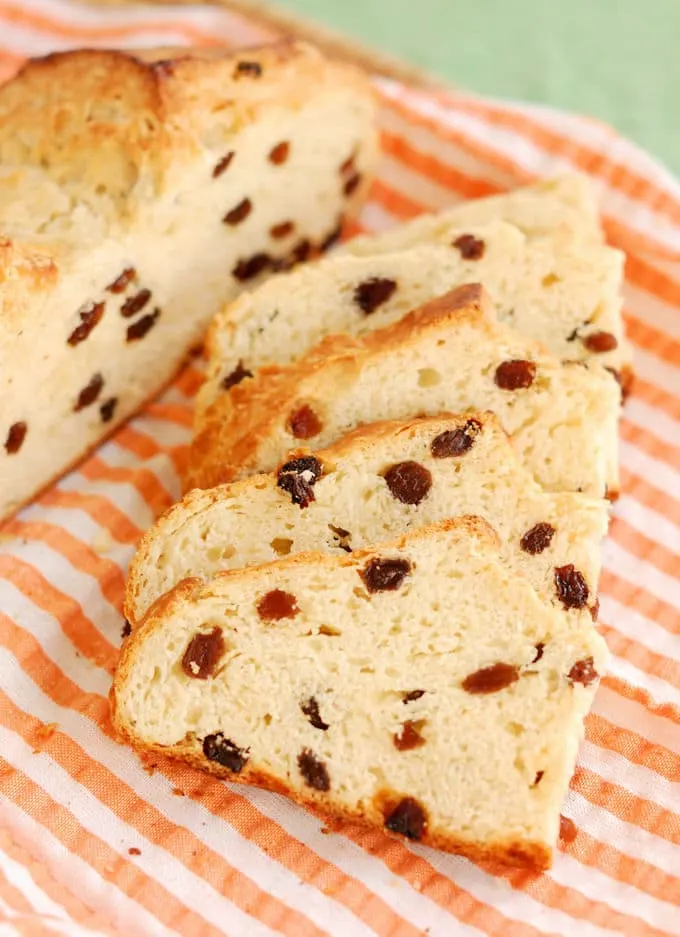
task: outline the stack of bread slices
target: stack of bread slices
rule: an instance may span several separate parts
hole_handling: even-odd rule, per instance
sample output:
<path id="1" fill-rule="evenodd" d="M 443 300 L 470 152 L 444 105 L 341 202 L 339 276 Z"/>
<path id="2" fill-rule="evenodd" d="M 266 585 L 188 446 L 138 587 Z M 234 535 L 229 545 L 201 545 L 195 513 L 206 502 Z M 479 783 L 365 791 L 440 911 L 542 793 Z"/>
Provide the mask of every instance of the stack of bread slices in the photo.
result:
<path id="1" fill-rule="evenodd" d="M 222 309 L 209 329 L 207 377 L 200 392 L 184 497 L 145 535 L 130 570 L 125 609 L 130 625 L 112 693 L 115 726 L 137 749 L 171 754 L 222 777 L 279 791 L 332 817 L 357 819 L 416 841 L 475 857 L 491 856 L 536 868 L 550 866 L 584 722 L 608 654 L 596 630 L 598 581 L 609 503 L 618 493 L 617 428 L 622 397 L 633 375 L 621 317 L 622 256 L 603 242 L 594 197 L 583 178 L 565 177 L 420 218 L 394 231 L 349 242 L 336 254 L 268 281 Z"/>

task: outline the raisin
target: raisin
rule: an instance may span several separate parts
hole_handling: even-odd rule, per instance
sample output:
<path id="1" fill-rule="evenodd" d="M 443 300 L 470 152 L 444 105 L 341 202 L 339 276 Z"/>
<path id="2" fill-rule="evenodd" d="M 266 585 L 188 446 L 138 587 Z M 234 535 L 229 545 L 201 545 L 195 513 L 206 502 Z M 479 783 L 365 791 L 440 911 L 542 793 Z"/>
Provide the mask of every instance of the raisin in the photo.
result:
<path id="1" fill-rule="evenodd" d="M 268 157 L 269 161 L 276 165 L 283 164 L 288 159 L 290 150 L 290 144 L 286 141 L 282 141 L 282 142 L 273 147 L 269 153 Z"/>
<path id="2" fill-rule="evenodd" d="M 256 253 L 249 258 L 239 260 L 234 267 L 232 271 L 233 277 L 241 282 L 253 279 L 266 269 L 272 263 L 272 259 L 267 253 Z"/>
<path id="3" fill-rule="evenodd" d="M 104 385 L 104 379 L 100 373 L 96 373 L 85 387 L 80 392 L 73 408 L 74 412 L 77 412 L 92 404 L 98 397 Z"/>
<path id="4" fill-rule="evenodd" d="M 239 773 L 248 760 L 249 749 L 241 749 L 230 739 L 225 738 L 221 731 L 204 737 L 202 746 L 205 757 L 227 768 L 234 773 Z"/>
<path id="5" fill-rule="evenodd" d="M 358 187 L 362 179 L 361 173 L 355 172 L 344 182 L 343 189 L 345 195 L 349 197 L 353 194 Z"/>
<path id="6" fill-rule="evenodd" d="M 353 297 L 354 301 L 365 314 L 369 315 L 375 311 L 378 307 L 390 299 L 397 287 L 396 281 L 392 279 L 379 277 L 372 277 L 361 283 L 355 288 Z"/>
<path id="7" fill-rule="evenodd" d="M 581 572 L 577 571 L 571 563 L 562 567 L 555 568 L 554 579 L 557 595 L 565 608 L 570 609 L 580 609 L 586 605 L 589 595 L 589 590 L 586 582 Z"/>
<path id="8" fill-rule="evenodd" d="M 294 263 L 301 263 L 307 260 L 310 255 L 312 248 L 311 242 L 307 239 L 303 239 L 292 249 L 292 259 Z"/>
<path id="9" fill-rule="evenodd" d="M 308 405 L 304 405 L 291 414 L 288 421 L 287 426 L 288 431 L 297 439 L 308 439 L 317 435 L 321 432 L 323 424 L 315 412 Z"/>
<path id="10" fill-rule="evenodd" d="M 540 770 L 536 773 L 535 778 L 533 784 L 530 786 L 534 787 L 538 786 L 538 785 L 541 781 L 545 773 L 543 770 Z"/>
<path id="11" fill-rule="evenodd" d="M 311 697 L 301 704 L 301 709 L 312 726 L 325 732 L 329 728 L 328 724 L 324 722 L 320 715 L 319 710 L 318 703 L 315 697 Z"/>
<path id="12" fill-rule="evenodd" d="M 143 339 L 154 325 L 160 316 L 160 309 L 156 308 L 152 313 L 147 313 L 128 327 L 126 333 L 126 341 L 130 342 Z"/>
<path id="13" fill-rule="evenodd" d="M 333 533 L 339 547 L 346 552 L 352 552 L 352 548 L 350 544 L 351 536 L 351 532 L 329 523 L 329 528 Z"/>
<path id="14" fill-rule="evenodd" d="M 443 432 L 433 439 L 430 448 L 433 458 L 445 458 L 461 456 L 469 451 L 482 429 L 481 423 L 474 419 L 469 419 L 463 427 Z"/>
<path id="15" fill-rule="evenodd" d="M 121 631 L 122 637 L 125 638 L 131 634 L 132 628 L 131 624 L 128 619 L 124 619 L 124 624 Z"/>
<path id="16" fill-rule="evenodd" d="M 406 704 L 421 698 L 425 693 L 426 691 L 421 689 L 418 689 L 407 692 L 402 698 L 402 702 Z"/>
<path id="17" fill-rule="evenodd" d="M 290 494 L 292 503 L 297 504 L 302 508 L 307 508 L 315 499 L 313 486 L 322 474 L 322 465 L 314 456 L 307 456 L 287 462 L 279 469 L 277 483 L 278 487 Z"/>
<path id="18" fill-rule="evenodd" d="M 182 669 L 187 676 L 198 679 L 204 680 L 213 675 L 216 667 L 225 650 L 225 643 L 221 628 L 215 626 L 210 632 L 195 634 L 187 646 L 181 661 Z"/>
<path id="19" fill-rule="evenodd" d="M 588 335 L 582 337 L 582 342 L 585 348 L 594 353 L 603 353 L 611 351 L 618 347 L 618 341 L 613 334 L 605 331 L 597 331 Z"/>
<path id="20" fill-rule="evenodd" d="M 426 743 L 426 739 L 420 734 L 420 730 L 424 724 L 426 720 L 419 720 L 415 722 L 407 719 L 402 725 L 400 732 L 394 734 L 393 741 L 396 748 L 400 751 L 408 751 L 422 746 Z"/>
<path id="21" fill-rule="evenodd" d="M 498 692 L 511 685 L 519 679 L 519 671 L 517 666 L 500 662 L 495 664 L 482 668 L 466 677 L 462 684 L 462 689 L 471 694 L 488 694 Z"/>
<path id="22" fill-rule="evenodd" d="M 432 476 L 429 470 L 419 463 L 412 461 L 405 461 L 392 466 L 384 472 L 383 476 L 388 487 L 395 499 L 405 504 L 416 505 L 420 504 L 428 494 L 432 485 Z"/>
<path id="23" fill-rule="evenodd" d="M 224 215 L 223 219 L 223 223 L 233 226 L 238 224 L 245 220 L 252 211 L 252 203 L 250 199 L 246 197 L 233 208 Z"/>
<path id="24" fill-rule="evenodd" d="M 317 458 L 313 456 L 304 456 L 284 463 L 279 469 L 279 473 L 311 473 L 314 482 L 321 476 L 323 470 L 321 464 Z"/>
<path id="25" fill-rule="evenodd" d="M 503 362 L 496 368 L 494 380 L 497 386 L 502 389 L 509 390 L 525 389 L 531 386 L 534 380 L 536 372 L 536 366 L 534 362 L 527 360 L 516 359 Z"/>
<path id="26" fill-rule="evenodd" d="M 98 303 L 90 302 L 79 308 L 78 313 L 81 321 L 68 337 L 67 342 L 70 346 L 74 346 L 85 340 L 100 321 L 104 313 L 105 305 L 103 302 Z"/>
<path id="27" fill-rule="evenodd" d="M 540 522 L 535 525 L 524 534 L 520 541 L 520 546 L 523 551 L 532 555 L 536 555 L 541 553 L 548 548 L 556 531 L 552 525 L 546 522 Z"/>
<path id="28" fill-rule="evenodd" d="M 398 590 L 412 569 L 410 560 L 400 558 L 384 559 L 377 557 L 369 561 L 365 568 L 358 572 L 369 593 Z"/>
<path id="29" fill-rule="evenodd" d="M 221 383 L 221 387 L 225 390 L 228 390 L 245 379 L 253 377 L 253 372 L 244 367 L 243 361 L 240 359 L 233 371 L 224 377 Z"/>
<path id="30" fill-rule="evenodd" d="M 294 223 L 291 221 L 286 221 L 272 226 L 269 232 L 272 239 L 282 239 L 290 235 L 294 230 Z"/>
<path id="31" fill-rule="evenodd" d="M 322 253 L 327 251 L 337 243 L 341 239 L 343 227 L 343 220 L 341 219 L 337 224 L 323 239 L 320 243 L 319 248 Z"/>
<path id="32" fill-rule="evenodd" d="M 339 170 L 340 175 L 344 176 L 351 172 L 353 174 L 355 170 L 356 152 L 354 152 L 340 165 Z"/>
<path id="33" fill-rule="evenodd" d="M 330 780 L 327 768 L 324 762 L 320 761 L 310 749 L 305 748 L 298 756 L 297 760 L 299 769 L 307 784 L 309 786 L 316 790 L 324 792 L 330 790 Z"/>
<path id="34" fill-rule="evenodd" d="M 237 63 L 234 72 L 234 77 L 247 76 L 256 78 L 262 76 L 262 66 L 257 62 L 244 60 Z"/>
<path id="35" fill-rule="evenodd" d="M 485 242 L 481 239 L 476 238 L 473 234 L 463 234 L 456 239 L 453 244 L 460 252 L 463 259 L 468 260 L 478 260 L 483 257 L 485 250 Z"/>
<path id="36" fill-rule="evenodd" d="M 567 844 L 573 843 L 578 834 L 578 829 L 572 820 L 562 815 L 560 817 L 560 825 L 559 838 Z"/>
<path id="37" fill-rule="evenodd" d="M 397 805 L 385 818 L 385 827 L 392 832 L 403 835 L 410 840 L 420 841 L 427 827 L 427 820 L 425 812 L 419 803 L 411 797 L 404 797 Z"/>
<path id="38" fill-rule="evenodd" d="M 103 423 L 107 423 L 111 421 L 114 415 L 118 402 L 118 398 L 114 397 L 111 397 L 100 406 L 100 415 Z"/>
<path id="39" fill-rule="evenodd" d="M 8 455 L 16 454 L 20 449 L 24 441 L 27 431 L 27 423 L 23 421 L 18 421 L 10 426 L 4 447 Z"/>
<path id="40" fill-rule="evenodd" d="M 258 602 L 256 606 L 258 614 L 263 621 L 275 621 L 287 618 L 293 618 L 299 613 L 299 609 L 295 596 L 292 594 L 279 589 L 275 589 L 266 593 Z"/>
<path id="41" fill-rule="evenodd" d="M 532 663 L 536 663 L 541 660 L 544 653 L 545 646 L 545 642 L 540 642 L 535 645 L 535 656 L 532 661 Z"/>
<path id="42" fill-rule="evenodd" d="M 593 622 L 597 622 L 599 616 L 599 612 L 600 606 L 599 597 L 597 597 L 593 605 L 589 609 Z"/>
<path id="43" fill-rule="evenodd" d="M 141 290 L 136 294 L 126 299 L 120 310 L 121 315 L 125 318 L 129 318 L 135 315 L 147 305 L 151 297 L 151 291 L 145 288 Z"/>
<path id="44" fill-rule="evenodd" d="M 231 163 L 235 154 L 234 151 L 230 151 L 218 161 L 213 170 L 212 174 L 213 178 L 217 178 L 223 174 Z"/>
<path id="45" fill-rule="evenodd" d="M 568 674 L 568 678 L 571 683 L 580 683 L 584 686 L 587 686 L 598 679 L 599 675 L 594 668 L 594 661 L 592 656 L 578 661 L 573 665 Z"/>
<path id="46" fill-rule="evenodd" d="M 108 286 L 106 287 L 106 291 L 116 294 L 124 292 L 127 287 L 137 276 L 135 268 L 131 267 L 124 269 L 120 275 Z"/>

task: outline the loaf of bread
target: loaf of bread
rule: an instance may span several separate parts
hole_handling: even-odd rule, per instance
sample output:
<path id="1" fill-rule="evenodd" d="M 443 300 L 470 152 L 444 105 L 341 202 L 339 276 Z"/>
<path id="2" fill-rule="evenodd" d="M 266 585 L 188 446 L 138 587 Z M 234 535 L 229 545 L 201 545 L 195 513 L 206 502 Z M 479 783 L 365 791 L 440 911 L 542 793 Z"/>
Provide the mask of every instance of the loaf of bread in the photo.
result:
<path id="1" fill-rule="evenodd" d="M 342 557 L 309 552 L 267 565 L 222 573 L 207 581 L 186 580 L 158 601 L 124 645 L 111 696 L 114 727 L 139 751 L 173 756 L 227 779 L 272 789 L 334 817 L 357 820 L 419 842 L 475 858 L 489 857 L 537 868 L 549 867 L 558 835 L 561 808 L 573 769 L 585 717 L 607 657 L 587 611 L 567 613 L 540 600 L 528 582 L 499 562 L 493 531 L 479 519 L 465 518 L 425 528 L 404 538 Z"/>
<path id="2" fill-rule="evenodd" d="M 490 295 L 499 319 L 522 333 L 543 343 L 554 356 L 570 360 L 596 360 L 620 374 L 626 369 L 630 354 L 625 342 L 621 312 L 622 253 L 585 238 L 567 240 L 557 235 L 532 238 L 502 220 L 483 226 L 444 229 L 440 243 L 416 246 L 398 252 L 356 257 L 340 254 L 273 280 L 238 298 L 215 317 L 207 338 L 208 364 L 205 383 L 199 392 L 198 409 L 202 411 L 239 377 L 267 364 L 288 364 L 329 334 L 344 333 L 360 336 L 396 321 L 407 312 L 463 283 L 481 282 Z"/>
<path id="3" fill-rule="evenodd" d="M 466 285 L 410 313 L 400 321 L 356 340 L 347 336 L 330 337 L 288 368 L 265 367 L 220 396 L 200 418 L 191 450 L 185 487 L 208 487 L 259 472 L 272 471 L 296 444 L 321 449 L 362 423 L 470 410 L 492 410 L 513 439 L 519 457 L 540 485 L 555 491 L 577 491 L 598 497 L 618 491 L 617 428 L 620 405 L 619 385 L 605 368 L 589 362 L 561 362 L 544 353 L 541 346 L 504 325 L 494 323 L 482 286 Z"/>
<path id="4" fill-rule="evenodd" d="M 350 552 L 397 536 L 413 528 L 465 514 L 479 515 L 493 526 L 500 539 L 500 556 L 511 570 L 524 574 L 541 596 L 564 607 L 596 610 L 601 541 L 607 532 L 608 502 L 572 493 L 543 492 L 520 462 L 494 414 L 479 413 L 371 425 L 358 429 L 333 446 L 313 455 L 305 450 L 294 451 L 276 473 L 260 475 L 209 490 L 195 490 L 167 511 L 144 537 L 129 568 L 125 608 L 128 621 L 136 626 L 153 602 L 184 578 L 210 577 L 220 571 L 269 562 L 288 554 L 314 550 L 333 553 Z"/>
<path id="5" fill-rule="evenodd" d="M 82 456 L 168 382 L 220 306 L 264 274 L 288 266 L 328 247 L 338 236 L 343 219 L 357 210 L 376 160 L 375 105 L 368 79 L 348 66 L 330 62 L 308 46 L 286 43 L 237 54 L 182 52 L 168 60 L 167 55 L 79 50 L 32 61 L 0 91 L 0 520 Z"/>

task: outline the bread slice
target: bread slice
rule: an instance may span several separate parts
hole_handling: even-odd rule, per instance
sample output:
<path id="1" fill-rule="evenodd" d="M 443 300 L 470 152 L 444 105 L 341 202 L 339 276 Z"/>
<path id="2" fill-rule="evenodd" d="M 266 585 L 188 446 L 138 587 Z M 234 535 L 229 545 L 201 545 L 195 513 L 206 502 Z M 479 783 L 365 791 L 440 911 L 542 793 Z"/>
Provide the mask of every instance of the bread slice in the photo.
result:
<path id="1" fill-rule="evenodd" d="M 598 206 L 593 184 L 587 176 L 576 173 L 566 173 L 497 195 L 461 202 L 441 212 L 422 214 L 403 224 L 374 234 L 357 237 L 345 243 L 342 250 L 355 255 L 370 256 L 385 252 L 400 251 L 414 246 L 446 240 L 449 230 L 484 225 L 494 221 L 502 220 L 515 226 L 531 238 L 558 237 L 563 241 L 574 240 L 588 241 L 592 244 L 603 242 Z"/>
<path id="2" fill-rule="evenodd" d="M 278 791 L 334 817 L 354 819 L 445 850 L 543 868 L 550 866 L 560 823 L 560 810 L 573 769 L 586 716 L 607 652 L 586 611 L 570 615 L 541 601 L 526 580 L 512 573 L 499 561 L 494 533 L 481 520 L 466 518 L 419 530 L 410 536 L 343 557 L 308 552 L 268 565 L 223 573 L 208 581 L 186 580 L 159 601 L 124 645 L 111 696 L 114 726 L 137 750 L 173 756 L 225 778 Z"/>
<path id="3" fill-rule="evenodd" d="M 429 303 L 394 324 L 357 340 L 343 335 L 329 338 L 289 368 L 264 368 L 217 399 L 200 420 L 191 449 L 186 487 L 206 487 L 275 468 L 289 450 L 302 441 L 314 449 L 322 448 L 363 423 L 469 410 L 492 410 L 513 439 L 520 458 L 538 482 L 552 491 L 578 491 L 598 497 L 617 491 L 617 425 L 620 406 L 618 384 L 604 368 L 582 362 L 562 363 L 544 353 L 539 344 L 492 320 L 485 295 L 480 285 L 467 285 Z"/>
<path id="4" fill-rule="evenodd" d="M 446 228 L 439 244 L 420 245 L 400 252 L 356 257 L 340 254 L 270 281 L 251 293 L 244 294 L 217 315 L 209 331 L 206 381 L 198 395 L 198 411 L 202 411 L 239 377 L 268 364 L 288 364 L 329 334 L 344 333 L 361 336 L 399 320 L 405 313 L 465 282 L 481 282 L 490 294 L 500 320 L 542 343 L 556 357 L 572 360 L 594 359 L 620 373 L 627 360 L 621 312 L 622 253 L 602 244 L 553 236 L 532 239 L 504 221 L 495 221 L 484 227 Z"/>
<path id="5" fill-rule="evenodd" d="M 369 80 L 350 67 L 329 62 L 308 46 L 287 43 L 235 55 L 219 52 L 131 53 L 88 50 L 57 54 L 28 63 L 0 94 L 0 520 L 82 456 L 168 382 L 219 307 L 263 274 L 305 258 L 335 240 L 341 219 L 358 209 L 376 158 L 375 106 Z"/>
<path id="6" fill-rule="evenodd" d="M 331 447 L 313 455 L 297 449 L 277 473 L 257 476 L 206 491 L 196 489 L 165 513 L 142 540 L 129 568 L 125 603 L 127 619 L 134 627 L 155 600 L 184 578 L 214 576 L 218 571 L 273 561 L 283 555 L 311 550 L 340 553 L 363 548 L 423 525 L 464 514 L 480 515 L 494 527 L 500 539 L 500 555 L 509 568 L 526 576 L 542 597 L 563 607 L 589 607 L 595 612 L 600 563 L 600 545 L 608 527 L 608 502 L 572 493 L 547 493 L 537 485 L 519 461 L 493 413 L 439 417 L 370 425 L 356 430 Z M 409 474 L 420 474 L 420 488 L 404 502 L 404 489 L 399 485 Z M 566 598 L 562 584 L 565 569 L 580 587 L 577 595 Z"/>

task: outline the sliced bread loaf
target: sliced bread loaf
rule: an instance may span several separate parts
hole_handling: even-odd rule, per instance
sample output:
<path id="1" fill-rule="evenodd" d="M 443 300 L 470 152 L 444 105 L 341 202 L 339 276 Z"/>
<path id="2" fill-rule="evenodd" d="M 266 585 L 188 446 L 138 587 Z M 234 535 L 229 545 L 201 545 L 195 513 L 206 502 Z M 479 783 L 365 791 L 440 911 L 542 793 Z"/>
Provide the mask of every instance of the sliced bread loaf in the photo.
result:
<path id="1" fill-rule="evenodd" d="M 166 51 L 146 54 L 91 50 L 62 53 L 29 62 L 0 92 L 0 521 L 83 455 L 169 381 L 220 306 L 265 273 L 305 258 L 334 240 L 342 217 L 357 210 L 376 158 L 375 107 L 369 80 L 350 67 L 329 62 L 307 46 L 287 43 L 239 54 L 183 50 L 170 60 Z"/>
<path id="2" fill-rule="evenodd" d="M 560 825 L 560 811 L 574 765 L 586 715 L 607 654 L 587 611 L 570 615 L 541 601 L 526 580 L 509 572 L 498 558 L 494 534 L 481 520 L 466 518 L 423 529 L 405 538 L 345 557 L 308 553 L 264 566 L 222 573 L 208 581 L 186 580 L 159 601 L 125 643 L 111 694 L 114 727 L 138 750 L 177 757 L 218 776 L 284 793 L 333 817 L 358 820 L 426 844 L 475 858 L 490 857 L 538 868 L 550 866 Z"/>
<path id="3" fill-rule="evenodd" d="M 246 293 L 217 315 L 207 336 L 208 362 L 206 381 L 198 395 L 198 411 L 204 410 L 218 395 L 263 365 L 290 363 L 329 334 L 344 333 L 361 336 L 398 320 L 407 312 L 463 283 L 481 282 L 489 293 L 499 319 L 540 342 L 556 357 L 572 360 L 594 359 L 620 373 L 627 361 L 621 312 L 622 253 L 597 242 L 548 237 L 532 239 L 501 220 L 482 227 L 446 228 L 439 244 L 420 245 L 401 252 L 355 257 L 340 254 L 266 283 L 252 293 Z"/>
<path id="4" fill-rule="evenodd" d="M 479 515 L 492 525 L 500 537 L 500 555 L 510 568 L 525 575 L 542 597 L 568 608 L 596 607 L 601 545 L 608 523 L 607 502 L 577 494 L 543 492 L 517 458 L 494 414 L 481 414 L 418 419 L 403 423 L 382 423 L 362 427 L 329 448 L 311 455 L 303 450 L 295 451 L 278 471 L 205 491 L 196 489 L 169 510 L 143 538 L 129 569 L 126 596 L 126 616 L 134 627 L 154 601 L 184 578 L 210 577 L 219 571 L 269 562 L 287 554 L 311 550 L 338 553 L 364 548 L 422 525 L 465 514 Z"/>
<path id="5" fill-rule="evenodd" d="M 219 397 L 200 419 L 191 449 L 186 487 L 206 487 L 276 468 L 289 450 L 302 443 L 319 450 L 363 423 L 469 410 L 492 410 L 513 439 L 520 458 L 539 483 L 552 490 L 578 491 L 598 497 L 617 491 L 617 425 L 620 406 L 618 384 L 603 367 L 585 362 L 563 363 L 543 353 L 541 345 L 494 321 L 481 286 L 467 285 L 429 303 L 394 324 L 357 339 L 339 335 L 326 340 L 288 368 L 265 368 Z"/>

